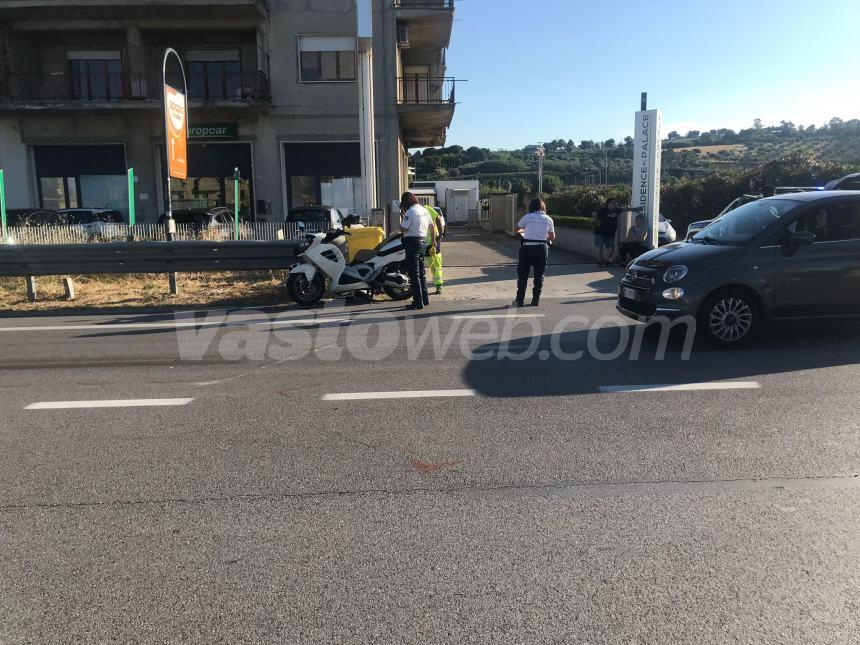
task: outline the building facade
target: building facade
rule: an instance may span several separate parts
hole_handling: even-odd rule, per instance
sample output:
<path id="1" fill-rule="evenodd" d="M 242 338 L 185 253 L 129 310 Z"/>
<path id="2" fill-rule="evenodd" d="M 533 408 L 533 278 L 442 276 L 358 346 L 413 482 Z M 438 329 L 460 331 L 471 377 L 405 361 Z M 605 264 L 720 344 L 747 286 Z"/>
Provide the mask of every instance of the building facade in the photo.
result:
<path id="1" fill-rule="evenodd" d="M 233 169 L 240 173 L 240 211 L 246 219 L 277 221 L 292 207 L 324 203 L 351 212 L 361 201 L 355 0 L 4 0 L 0 5 L 0 167 L 5 171 L 8 208 L 114 208 L 127 213 L 127 168 L 135 168 L 138 221 L 156 221 L 165 210 L 167 184 L 163 167 L 162 62 L 166 47 L 176 48 L 184 62 L 189 96 L 189 180 L 170 182 L 174 208 L 234 207 Z M 374 0 L 374 76 L 379 207 L 390 207 L 408 184 L 408 148 L 443 145 L 455 110 L 455 80 L 446 77 L 445 54 L 453 28 L 454 0 Z M 178 70 L 169 70 L 168 83 L 181 83 Z"/>

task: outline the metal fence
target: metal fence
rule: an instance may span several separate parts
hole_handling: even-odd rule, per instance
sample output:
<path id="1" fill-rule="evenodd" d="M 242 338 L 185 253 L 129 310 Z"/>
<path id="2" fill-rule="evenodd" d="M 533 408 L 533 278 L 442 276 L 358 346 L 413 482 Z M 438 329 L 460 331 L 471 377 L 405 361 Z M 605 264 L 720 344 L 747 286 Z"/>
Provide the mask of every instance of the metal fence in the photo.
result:
<path id="1" fill-rule="evenodd" d="M 7 241 L 11 244 L 77 244 L 136 241 L 145 242 L 167 241 L 166 227 L 162 224 L 138 224 L 134 226 L 107 223 L 96 225 L 65 225 L 9 227 Z M 307 234 L 327 231 L 330 227 L 328 222 L 309 222 L 301 223 L 257 222 L 239 223 L 238 241 L 273 241 L 281 239 L 290 240 Z M 230 241 L 236 239 L 234 224 L 222 224 L 206 227 L 189 224 L 176 224 L 175 241 Z"/>

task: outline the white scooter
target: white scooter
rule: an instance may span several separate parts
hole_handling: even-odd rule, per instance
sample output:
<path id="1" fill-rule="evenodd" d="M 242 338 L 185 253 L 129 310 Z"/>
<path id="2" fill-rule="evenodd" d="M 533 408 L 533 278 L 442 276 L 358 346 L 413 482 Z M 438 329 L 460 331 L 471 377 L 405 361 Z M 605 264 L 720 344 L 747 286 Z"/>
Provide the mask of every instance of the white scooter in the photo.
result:
<path id="1" fill-rule="evenodd" d="M 325 295 L 355 292 L 366 292 L 370 297 L 383 292 L 392 299 L 400 301 L 408 299 L 411 295 L 411 284 L 401 267 L 405 261 L 405 251 L 400 233 L 393 234 L 375 249 L 359 251 L 352 263 L 348 264 L 340 248 L 350 234 L 343 230 L 338 229 L 327 232 L 306 235 L 298 250 L 298 257 L 304 261 L 291 268 L 287 283 L 288 294 L 292 300 L 301 305 L 308 306 L 318 303 Z"/>

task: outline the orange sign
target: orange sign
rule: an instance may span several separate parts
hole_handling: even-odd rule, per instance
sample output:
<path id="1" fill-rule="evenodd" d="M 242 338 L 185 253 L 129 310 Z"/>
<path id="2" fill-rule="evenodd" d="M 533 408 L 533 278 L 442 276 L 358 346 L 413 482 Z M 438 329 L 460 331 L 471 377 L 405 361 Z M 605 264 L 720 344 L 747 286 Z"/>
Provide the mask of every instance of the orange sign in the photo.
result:
<path id="1" fill-rule="evenodd" d="M 183 180 L 187 180 L 187 110 L 186 99 L 183 93 L 166 84 L 164 88 L 165 102 L 165 115 L 167 135 L 169 176 L 175 178 Z"/>

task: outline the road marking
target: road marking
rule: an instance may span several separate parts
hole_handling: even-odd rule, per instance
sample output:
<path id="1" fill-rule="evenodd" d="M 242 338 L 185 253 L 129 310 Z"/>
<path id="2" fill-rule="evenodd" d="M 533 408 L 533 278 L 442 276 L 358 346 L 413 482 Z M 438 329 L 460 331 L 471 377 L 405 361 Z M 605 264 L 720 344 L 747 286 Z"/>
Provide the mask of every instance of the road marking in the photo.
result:
<path id="1" fill-rule="evenodd" d="M 440 390 L 418 391 L 382 392 L 347 393 L 327 394 L 321 399 L 324 401 L 376 400 L 389 399 L 428 398 L 447 398 L 468 397 L 477 396 L 477 391 L 470 389 L 463 389 L 459 390 Z"/>
<path id="2" fill-rule="evenodd" d="M 597 389 L 602 393 L 625 393 L 658 392 L 737 390 L 743 390 L 760 389 L 760 384 L 758 382 L 750 381 L 748 382 L 712 382 L 666 385 L 631 385 L 609 386 L 601 386 Z"/>
<path id="3" fill-rule="evenodd" d="M 455 319 L 482 319 L 505 318 L 538 318 L 545 317 L 545 314 L 525 314 L 503 313 L 497 314 L 464 314 L 451 316 Z"/>
<path id="4" fill-rule="evenodd" d="M 79 325 L 65 325 L 14 327 L 6 327 L 0 328 L 0 332 L 31 332 L 54 331 L 85 331 L 151 329 L 192 328 L 215 327 L 275 326 L 288 325 L 316 325 L 330 323 L 348 322 L 349 318 L 322 318 L 314 319 L 308 318 L 306 319 L 261 321 L 257 320 L 208 322 L 204 321 L 186 322 L 118 323 Z"/>
<path id="5" fill-rule="evenodd" d="M 26 406 L 24 410 L 48 410 L 71 409 L 110 408 L 184 406 L 192 402 L 194 398 L 174 398 L 170 399 L 140 399 L 72 401 L 38 402 Z"/>

